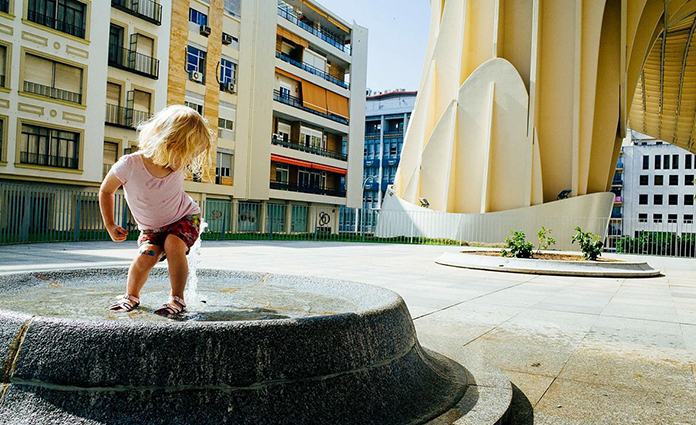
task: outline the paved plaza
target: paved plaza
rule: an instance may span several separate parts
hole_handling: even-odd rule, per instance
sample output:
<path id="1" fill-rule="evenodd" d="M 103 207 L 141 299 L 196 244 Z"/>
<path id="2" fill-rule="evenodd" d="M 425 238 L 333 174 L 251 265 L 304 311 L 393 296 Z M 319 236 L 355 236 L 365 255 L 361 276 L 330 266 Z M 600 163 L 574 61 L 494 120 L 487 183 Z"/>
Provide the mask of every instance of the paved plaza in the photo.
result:
<path id="1" fill-rule="evenodd" d="M 696 424 L 696 260 L 632 256 L 627 258 L 644 260 L 663 271 L 664 277 L 640 279 L 578 278 L 499 273 L 451 268 L 435 264 L 434 259 L 444 252 L 458 252 L 457 247 L 378 244 L 248 241 L 203 242 L 201 267 L 206 267 L 347 279 L 381 286 L 398 292 L 405 300 L 415 321 L 420 343 L 474 368 L 477 362 L 491 362 L 507 374 L 514 387 L 513 415 L 516 424 Z M 72 267 L 90 267 L 128 264 L 135 253 L 135 243 L 87 242 L 5 246 L 0 247 L 0 273 Z"/>

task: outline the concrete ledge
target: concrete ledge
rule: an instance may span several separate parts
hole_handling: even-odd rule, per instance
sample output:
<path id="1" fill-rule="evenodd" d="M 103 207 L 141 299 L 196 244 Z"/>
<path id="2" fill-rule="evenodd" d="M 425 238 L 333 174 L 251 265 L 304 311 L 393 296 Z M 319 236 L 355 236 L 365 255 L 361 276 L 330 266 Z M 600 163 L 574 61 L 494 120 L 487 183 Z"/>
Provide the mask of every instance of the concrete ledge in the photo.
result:
<path id="1" fill-rule="evenodd" d="M 443 414 L 461 400 L 467 387 L 467 372 L 459 363 L 421 348 L 404 301 L 394 292 L 368 285 L 328 279 L 205 270 L 198 276 L 234 279 L 249 278 L 259 284 L 284 288 L 290 294 L 299 289 L 327 296 L 348 298 L 356 307 L 352 312 L 287 319 L 216 322 L 148 322 L 93 320 L 50 317 L 0 310 L 0 364 L 4 364 L 0 397 L 0 424 L 24 425 L 89 424 L 418 424 Z M 94 291 L 115 278 L 125 282 L 126 268 L 114 268 L 0 275 L 0 291 L 28 297 L 46 287 L 46 282 L 73 280 L 87 282 Z M 151 280 L 167 279 L 166 270 L 154 270 Z"/>
<path id="2" fill-rule="evenodd" d="M 461 253 L 444 253 L 434 261 L 439 264 L 448 266 L 491 271 L 534 274 L 597 277 L 652 277 L 660 275 L 660 271 L 653 268 L 645 262 L 594 262 L 551 260 L 525 259 L 489 256 Z"/>

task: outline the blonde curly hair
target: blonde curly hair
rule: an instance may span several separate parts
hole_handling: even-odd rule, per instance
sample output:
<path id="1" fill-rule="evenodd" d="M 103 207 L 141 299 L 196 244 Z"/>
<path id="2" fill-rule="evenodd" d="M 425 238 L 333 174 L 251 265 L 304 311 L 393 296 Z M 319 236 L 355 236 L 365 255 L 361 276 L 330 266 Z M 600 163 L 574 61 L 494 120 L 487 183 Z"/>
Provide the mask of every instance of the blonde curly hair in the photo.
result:
<path id="1" fill-rule="evenodd" d="M 181 105 L 171 105 L 158 112 L 150 119 L 138 125 L 138 140 L 139 152 L 157 165 L 169 168 L 176 171 L 185 168 L 191 173 L 200 174 L 208 170 L 210 163 L 210 152 L 212 145 L 212 136 L 206 121 L 198 112 L 187 106 Z"/>

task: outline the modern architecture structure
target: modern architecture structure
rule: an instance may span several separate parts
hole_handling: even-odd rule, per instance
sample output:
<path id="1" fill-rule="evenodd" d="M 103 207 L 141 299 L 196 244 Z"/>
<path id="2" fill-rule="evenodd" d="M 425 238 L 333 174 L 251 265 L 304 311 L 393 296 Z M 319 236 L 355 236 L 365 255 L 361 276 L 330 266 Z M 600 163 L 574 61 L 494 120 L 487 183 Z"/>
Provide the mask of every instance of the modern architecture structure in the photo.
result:
<path id="1" fill-rule="evenodd" d="M 566 2 L 539 0 L 446 0 L 431 3 L 431 29 L 422 79 L 394 185 L 394 195 L 388 197 L 381 210 L 418 211 L 425 199 L 430 211 L 464 215 L 500 213 L 519 216 L 542 215 L 550 218 L 548 226 L 565 216 L 608 219 L 612 206 L 611 181 L 630 116 L 631 127 L 693 151 L 695 88 L 691 49 L 696 17 L 696 3 L 686 0 L 674 0 L 667 2 L 637 1 Z M 451 228 L 446 237 L 457 237 L 458 228 Z M 601 222 L 591 231 L 603 233 Z"/>
<path id="2" fill-rule="evenodd" d="M 696 156 L 681 148 L 631 130 L 622 148 L 612 185 L 612 190 L 616 195 L 609 233 L 609 247 L 615 246 L 611 239 L 616 240 L 624 236 L 635 237 L 641 232 L 669 232 L 679 236 L 685 233 L 694 233 L 696 229 L 694 224 L 696 187 Z"/>
<path id="3" fill-rule="evenodd" d="M 96 188 L 120 155 L 136 150 L 136 125 L 169 104 L 185 104 L 199 111 L 216 130 L 212 169 L 186 181 L 185 188 L 193 198 L 209 207 L 205 214 L 209 221 L 218 221 L 231 230 L 264 231 L 270 225 L 279 230 L 312 232 L 310 216 L 324 211 L 323 231 L 337 231 L 338 207 L 361 205 L 367 40 L 367 30 L 338 17 L 314 1 L 306 0 L 137 0 L 54 0 L 0 0 L 0 180 L 68 188 Z M 51 209 L 60 214 L 68 205 Z M 90 208 L 97 208 L 95 199 Z"/>

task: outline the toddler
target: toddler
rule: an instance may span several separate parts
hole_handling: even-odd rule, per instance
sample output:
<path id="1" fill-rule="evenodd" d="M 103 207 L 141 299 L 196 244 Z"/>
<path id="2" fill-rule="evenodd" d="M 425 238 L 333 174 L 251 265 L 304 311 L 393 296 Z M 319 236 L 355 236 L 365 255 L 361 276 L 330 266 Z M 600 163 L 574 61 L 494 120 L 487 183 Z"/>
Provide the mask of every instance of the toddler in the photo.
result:
<path id="1" fill-rule="evenodd" d="M 111 239 L 116 242 L 123 242 L 129 233 L 114 222 L 114 193 L 120 186 L 124 187 L 126 200 L 140 231 L 138 241 L 139 253 L 129 268 L 126 292 L 109 307 L 111 311 L 128 312 L 137 308 L 140 303 L 139 296 L 152 268 L 167 257 L 171 286 L 171 295 L 168 302 L 154 312 L 163 315 L 175 315 L 185 311 L 184 292 L 188 274 L 187 254 L 199 235 L 200 227 L 200 207 L 182 190 L 186 166 L 192 172 L 199 173 L 208 165 L 209 151 L 211 147 L 211 135 L 203 117 L 189 107 L 177 105 L 167 107 L 138 127 L 138 152 L 122 156 L 105 177 L 100 189 L 99 200 L 102 217 Z"/>

